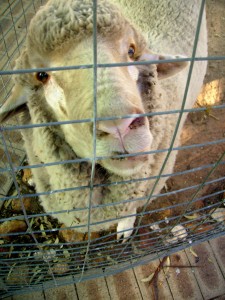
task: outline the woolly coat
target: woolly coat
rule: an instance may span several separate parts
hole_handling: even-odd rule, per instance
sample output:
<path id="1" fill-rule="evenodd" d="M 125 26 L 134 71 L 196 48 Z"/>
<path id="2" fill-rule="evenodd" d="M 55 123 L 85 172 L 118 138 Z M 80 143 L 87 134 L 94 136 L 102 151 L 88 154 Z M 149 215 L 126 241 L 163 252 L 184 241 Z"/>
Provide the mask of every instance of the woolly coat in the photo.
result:
<path id="1" fill-rule="evenodd" d="M 157 195 L 162 188 L 167 177 L 162 177 L 152 191 L 154 185 L 162 167 L 167 151 L 170 145 L 178 117 L 177 113 L 167 115 L 157 115 L 148 117 L 153 137 L 152 151 L 161 149 L 161 152 L 150 154 L 149 162 L 135 175 L 124 177 L 114 174 L 103 169 L 100 163 L 96 165 L 95 175 L 91 177 L 92 167 L 89 162 L 57 163 L 67 160 L 75 160 L 79 158 L 73 148 L 67 141 L 61 126 L 46 126 L 23 130 L 22 133 L 30 165 L 38 165 L 42 167 L 32 169 L 37 192 L 41 193 L 40 199 L 45 211 L 67 226 L 75 227 L 77 231 L 84 232 L 88 230 L 87 223 L 91 223 L 90 231 L 105 230 L 117 223 L 120 217 L 128 216 L 136 212 L 136 208 L 144 205 L 150 194 Z M 186 4 L 185 0 L 160 1 L 160 5 L 153 0 L 134 1 L 130 0 L 114 0 L 106 1 L 98 0 L 98 8 L 97 29 L 99 35 L 115 38 L 124 30 L 125 26 L 137 27 L 137 35 L 140 43 L 145 43 L 145 40 L 138 30 L 144 34 L 150 47 L 153 52 L 190 55 L 192 51 L 200 0 Z M 17 61 L 16 69 L 32 68 L 39 59 L 45 57 L 48 61 L 48 53 L 59 49 L 63 50 L 72 43 L 77 43 L 88 36 L 92 35 L 93 23 L 92 0 L 81 1 L 73 0 L 50 0 L 47 5 L 41 8 L 31 22 L 24 51 Z M 175 109 L 180 109 L 186 83 L 189 67 L 173 77 L 158 82 L 155 65 L 150 65 L 147 73 L 143 72 L 144 86 L 142 93 L 142 98 L 147 112 L 164 111 Z M 44 97 L 36 92 L 39 88 L 29 74 L 15 75 L 15 81 L 28 89 L 28 109 L 21 118 L 21 124 L 39 124 L 58 121 L 46 106 Z M 200 90 L 206 70 L 206 63 L 197 62 L 195 65 L 187 98 L 186 107 L 192 106 Z M 207 39 L 205 18 L 204 14 L 197 56 L 207 56 Z M 177 151 L 172 151 L 162 174 L 171 174 L 173 169 Z M 185 115 L 181 120 L 174 146 L 179 145 L 179 136 L 185 119 Z M 118 4 L 119 9 L 110 3 Z M 43 166 L 51 162 L 52 166 Z M 91 215 L 88 220 L 90 208 Z M 126 14 L 126 20 L 122 14 Z"/>

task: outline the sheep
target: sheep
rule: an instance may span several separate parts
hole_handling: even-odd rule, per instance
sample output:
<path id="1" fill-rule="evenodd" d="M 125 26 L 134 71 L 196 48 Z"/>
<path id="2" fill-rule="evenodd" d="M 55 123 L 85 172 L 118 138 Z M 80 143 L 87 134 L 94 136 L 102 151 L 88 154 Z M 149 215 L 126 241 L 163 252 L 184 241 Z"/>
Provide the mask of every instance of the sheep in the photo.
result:
<path id="1" fill-rule="evenodd" d="M 154 63 L 119 66 L 110 68 L 102 67 L 97 69 L 97 117 L 97 121 L 69 123 L 66 121 L 93 119 L 94 77 L 93 69 L 85 68 L 20 74 L 14 75 L 15 85 L 10 96 L 0 109 L 0 121 L 3 122 L 18 113 L 20 124 L 40 124 L 61 121 L 67 124 L 56 125 L 52 124 L 21 130 L 25 147 L 30 165 L 40 165 L 32 170 L 37 192 L 42 193 L 40 200 L 45 211 L 66 225 L 80 232 L 108 230 L 112 226 L 117 225 L 117 238 L 128 238 L 133 230 L 137 208 L 144 206 L 146 197 L 151 193 L 155 180 L 142 180 L 159 174 L 167 152 L 152 153 L 156 150 L 169 149 L 178 117 L 178 114 L 164 114 L 145 116 L 146 113 L 180 109 L 184 93 L 190 63 L 184 60 L 170 63 L 160 63 L 160 60 L 180 58 L 191 55 L 200 5 L 200 0 L 189 3 L 185 0 L 163 0 L 159 3 L 153 0 L 99 0 L 97 10 L 97 64 L 146 61 L 156 61 Z M 93 63 L 93 0 L 49 0 L 47 4 L 40 9 L 31 21 L 24 49 L 16 62 L 15 69 L 48 68 L 66 66 L 89 65 Z M 201 88 L 206 70 L 206 62 L 195 62 L 185 108 L 192 107 Z M 205 12 L 203 16 L 197 52 L 197 56 L 207 56 L 207 37 Z M 176 151 L 172 151 L 162 174 L 171 174 L 175 163 Z M 160 192 L 167 177 L 161 177 L 154 190 L 154 196 Z M 174 145 L 177 146 L 186 115 L 183 115 Z M 77 162 L 57 164 L 66 160 Z M 96 156 L 95 169 L 92 164 Z M 125 158 L 115 158 L 123 154 Z M 105 120 L 111 117 L 118 119 Z M 50 166 L 43 165 L 50 162 Z"/>

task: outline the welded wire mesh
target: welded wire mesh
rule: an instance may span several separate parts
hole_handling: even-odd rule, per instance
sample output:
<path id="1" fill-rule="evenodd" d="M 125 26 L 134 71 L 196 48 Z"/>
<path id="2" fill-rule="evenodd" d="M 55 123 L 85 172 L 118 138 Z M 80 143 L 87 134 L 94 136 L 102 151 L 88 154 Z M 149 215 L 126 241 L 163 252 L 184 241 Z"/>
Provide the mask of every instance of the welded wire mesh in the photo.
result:
<path id="1" fill-rule="evenodd" d="M 225 183 L 224 164 L 225 148 L 223 135 L 215 139 L 192 144 L 185 144 L 178 147 L 174 146 L 177 132 L 182 115 L 187 112 L 214 117 L 214 112 L 223 111 L 225 107 L 224 98 L 216 105 L 184 109 L 185 102 L 192 74 L 192 70 L 195 60 L 224 61 L 225 57 L 222 52 L 219 56 L 210 56 L 206 58 L 195 57 L 203 9 L 205 0 L 201 5 L 192 56 L 186 60 L 190 61 L 190 68 L 183 100 L 180 109 L 171 111 L 147 112 L 143 116 L 174 114 L 178 115 L 177 125 L 169 148 L 148 152 L 148 154 L 166 152 L 167 156 L 158 175 L 118 182 L 99 184 L 94 183 L 96 161 L 107 159 L 96 155 L 96 122 L 103 120 L 112 120 L 118 117 L 102 118 L 97 117 L 97 84 L 98 68 L 116 66 L 111 64 L 99 65 L 97 59 L 96 16 L 96 1 L 93 1 L 94 20 L 93 47 L 93 64 L 84 66 L 55 67 L 49 70 L 66 70 L 84 68 L 91 68 L 94 74 L 93 87 L 94 91 L 93 112 L 93 118 L 82 120 L 77 120 L 44 124 L 21 125 L 15 120 L 1 127 L 0 164 L 1 196 L 0 200 L 3 205 L 1 209 L 0 246 L 1 257 L 0 268 L 0 289 L 3 297 L 29 290 L 33 291 L 45 288 L 84 280 L 117 273 L 126 269 L 172 253 L 189 246 L 209 239 L 224 234 L 225 230 L 224 221 L 224 195 Z M 27 165 L 19 131 L 34 127 L 52 126 L 88 122 L 93 124 L 93 157 L 54 162 L 49 162 L 44 167 L 50 167 L 56 165 L 78 163 L 86 161 L 91 163 L 91 173 L 89 184 L 85 186 L 67 188 L 38 193 L 26 180 L 26 175 L 32 168 L 43 168 L 44 165 Z M 117 243 L 115 229 L 104 232 L 92 234 L 90 230 L 91 222 L 90 215 L 93 192 L 98 186 L 121 185 L 135 181 L 153 181 L 154 185 L 150 194 L 144 197 L 136 199 L 123 198 L 118 200 L 117 204 L 126 203 L 141 200 L 144 206 L 137 214 L 134 233 L 126 243 Z M 12 71 L 15 59 L 18 55 L 23 44 L 30 19 L 40 5 L 46 1 L 34 1 L 1 1 L 1 46 L 0 53 L 1 72 L 1 103 L 5 101 L 9 95 L 12 88 L 11 75 L 15 73 L 37 72 L 41 69 L 23 70 Z M 89 189 L 89 207 L 79 209 L 89 213 L 86 235 L 78 236 L 76 241 L 64 241 L 61 234 L 68 228 L 60 228 L 61 224 L 50 218 L 48 213 L 39 208 L 27 209 L 25 205 L 26 200 L 34 206 L 40 196 L 63 192 L 69 193 L 79 189 Z M 164 174 L 163 172 L 171 152 L 178 150 L 182 153 L 188 153 L 182 157 L 188 157 L 192 151 L 202 151 L 203 156 L 218 147 L 214 158 L 199 160 L 193 166 L 190 161 L 181 161 L 173 174 Z M 170 179 L 161 194 L 155 194 L 155 188 L 160 178 L 169 176 Z M 184 182 L 183 186 L 176 186 L 173 182 L 179 178 Z M 8 232 L 9 224 L 15 222 L 15 228 Z M 155 202 L 149 206 L 150 200 L 158 198 Z M 133 156 L 136 154 L 114 156 L 116 157 Z M 199 180 L 188 181 L 189 176 L 192 180 L 195 176 Z M 103 205 L 109 207 L 116 204 L 108 203 Z M 128 65 L 123 62 L 120 66 Z M 60 214 L 62 210 L 53 214 Z M 127 115 L 122 118 L 131 117 Z"/>
<path id="2" fill-rule="evenodd" d="M 0 40 L 0 67 L 1 71 L 8 70 L 12 70 L 14 65 L 15 59 L 17 58 L 26 36 L 27 31 L 27 27 L 32 17 L 35 13 L 37 9 L 44 1 L 1 1 L 1 5 Z M 13 132 L 13 134 L 8 133 L 6 139 L 8 148 L 12 161 L 17 164 L 20 165 L 24 159 L 25 153 L 22 145 L 21 136 L 18 132 Z M 3 102 L 9 95 L 13 85 L 11 80 L 11 76 L 1 75 L 0 84 L 0 92 L 1 102 Z M 0 180 L 0 194 L 6 195 L 12 183 L 12 180 L 10 175 L 6 173 L 5 174 L 1 173 Z M 4 169 L 8 164 L 3 145 L 2 140 L 0 142 L 0 167 Z M 13 124 L 17 124 L 16 119 Z M 1 207 L 2 202 L 0 204 Z"/>

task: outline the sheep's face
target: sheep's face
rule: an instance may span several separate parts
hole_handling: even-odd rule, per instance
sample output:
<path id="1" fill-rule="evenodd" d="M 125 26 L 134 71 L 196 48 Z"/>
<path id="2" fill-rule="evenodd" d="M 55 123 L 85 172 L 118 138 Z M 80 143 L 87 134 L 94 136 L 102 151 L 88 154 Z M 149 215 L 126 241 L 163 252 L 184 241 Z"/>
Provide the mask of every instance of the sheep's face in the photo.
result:
<path id="1" fill-rule="evenodd" d="M 150 151 L 152 140 L 152 136 L 147 117 L 135 115 L 144 113 L 144 107 L 138 85 L 139 69 L 134 66 L 124 66 L 126 67 L 98 68 L 97 72 L 96 87 L 96 111 L 94 114 L 95 109 L 94 98 L 94 73 L 93 69 L 80 69 L 76 70 L 51 72 L 47 74 L 40 73 L 36 74 L 37 80 L 42 81 L 41 89 L 43 89 L 46 102 L 58 121 L 90 119 L 95 116 L 98 118 L 118 118 L 111 120 L 100 120 L 96 122 L 96 131 L 93 130 L 93 122 L 88 122 L 65 125 L 62 126 L 66 139 L 79 157 L 93 157 L 94 141 L 96 137 L 96 156 L 101 157 L 108 157 L 107 159 L 99 160 L 100 164 L 110 171 L 123 176 L 130 175 L 138 170 L 149 157 L 141 152 Z M 143 54 L 143 49 L 136 44 L 133 35 L 116 40 L 109 40 L 98 38 L 97 58 L 98 64 L 111 63 L 131 62 L 137 56 Z M 44 63 L 45 67 L 58 66 L 64 66 L 89 64 L 93 64 L 93 40 L 90 38 L 81 42 L 72 49 L 65 50 L 63 53 L 48 57 L 48 62 Z M 115 159 L 110 157 L 119 155 L 130 154 L 138 153 L 138 156 Z M 33 67 L 38 67 L 43 66 L 44 62 L 36 63 Z M 130 114 L 129 118 L 119 118 Z"/>
<path id="2" fill-rule="evenodd" d="M 27 101 L 30 109 L 31 120 L 34 124 L 40 122 L 36 113 L 31 110 L 33 98 L 42 111 L 48 112 L 49 116 L 54 116 L 52 120 L 62 121 L 77 120 L 81 123 L 61 125 L 66 141 L 70 144 L 77 156 L 82 158 L 93 157 L 93 153 L 104 159 L 97 159 L 97 162 L 110 172 L 123 176 L 130 176 L 140 170 L 149 158 L 146 154 L 151 148 L 153 138 L 150 125 L 147 117 L 138 115 L 145 113 L 143 97 L 148 93 L 148 102 L 154 95 L 151 90 L 151 79 L 152 87 L 158 85 L 158 77 L 162 75 L 167 77 L 181 70 L 186 64 L 165 65 L 159 70 L 161 65 L 149 65 L 144 68 L 136 66 L 102 67 L 97 69 L 96 81 L 93 68 L 85 68 L 61 71 L 44 72 L 26 75 L 24 78 L 20 77 L 20 88 L 15 87 L 13 95 L 0 110 L 0 116 Z M 99 34 L 97 41 L 97 64 L 103 64 L 129 62 L 136 60 L 142 60 L 163 59 L 164 57 L 150 54 L 146 47 L 145 41 L 129 24 L 125 33 L 118 32 L 113 36 Z M 42 68 L 84 65 L 92 65 L 94 60 L 93 53 L 93 39 L 85 37 L 82 41 L 71 46 L 71 39 L 62 47 L 43 53 L 35 48 L 35 43 L 29 43 L 33 46 L 20 58 L 22 66 L 28 68 Z M 89 121 L 81 122 L 85 119 L 92 119 L 97 118 L 96 122 Z M 116 155 L 128 155 L 126 158 L 115 158 Z M 128 118 L 120 118 L 128 115 Z M 21 68 L 18 62 L 17 67 Z M 94 87 L 96 85 L 96 93 Z"/>

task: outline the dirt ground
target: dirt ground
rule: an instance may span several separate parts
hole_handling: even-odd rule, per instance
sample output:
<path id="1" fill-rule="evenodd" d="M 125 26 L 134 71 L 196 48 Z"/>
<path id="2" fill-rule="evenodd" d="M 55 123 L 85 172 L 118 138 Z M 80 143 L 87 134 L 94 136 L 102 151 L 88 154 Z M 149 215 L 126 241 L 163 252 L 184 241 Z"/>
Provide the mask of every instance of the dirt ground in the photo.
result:
<path id="1" fill-rule="evenodd" d="M 181 141 L 181 146 L 203 143 L 225 139 L 225 109 L 213 109 L 209 107 L 213 105 L 225 104 L 225 61 L 220 60 L 216 61 L 209 61 L 208 68 L 202 92 L 197 101 L 195 107 L 208 106 L 207 111 L 201 112 L 194 112 L 189 114 L 184 128 Z M 206 0 L 208 32 L 208 46 L 209 56 L 225 56 L 225 0 Z M 207 146 L 203 146 L 192 149 L 179 151 L 174 172 L 179 172 L 196 168 L 202 166 L 216 163 L 225 150 L 225 142 Z M 212 167 L 199 171 L 191 172 L 185 175 L 172 176 L 167 182 L 166 187 L 166 191 L 176 191 L 183 188 L 198 185 L 206 178 Z M 149 210 L 161 208 L 188 201 L 193 197 L 197 190 L 196 188 L 181 193 L 177 192 L 170 196 L 163 197 L 156 200 L 149 206 Z M 217 182 L 203 187 L 198 193 L 194 199 L 221 191 L 225 189 L 225 180 L 221 180 Z M 190 212 L 221 200 L 224 193 L 220 195 L 209 197 L 204 200 L 200 200 L 193 203 L 188 209 Z M 225 176 L 224 165 L 217 167 L 208 179 L 208 181 Z M 180 215 L 186 207 L 183 205 L 174 209 L 172 215 Z M 157 217 L 152 214 L 145 220 L 148 224 L 153 221 L 157 221 Z M 167 212 L 166 216 L 171 214 Z"/>

